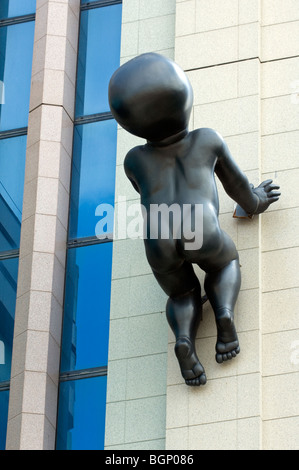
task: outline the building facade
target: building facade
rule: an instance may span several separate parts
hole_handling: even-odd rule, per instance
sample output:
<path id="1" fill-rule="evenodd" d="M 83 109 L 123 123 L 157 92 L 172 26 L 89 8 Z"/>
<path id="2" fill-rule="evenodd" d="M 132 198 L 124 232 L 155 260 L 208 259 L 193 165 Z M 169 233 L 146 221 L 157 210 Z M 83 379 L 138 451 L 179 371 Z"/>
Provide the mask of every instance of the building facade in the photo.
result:
<path id="1" fill-rule="evenodd" d="M 299 0 L 53 0 L 0 0 L 0 277 L 0 449 L 200 450 L 205 449 L 262 450 L 299 449 L 299 320 L 298 315 L 299 293 L 298 167 L 299 125 Z M 281 186 L 282 198 L 265 213 L 250 220 L 233 219 L 234 203 L 218 183 L 221 227 L 233 238 L 240 255 L 242 283 L 236 311 L 236 324 L 242 352 L 234 361 L 220 365 L 215 362 L 216 329 L 210 304 L 206 302 L 197 337 L 198 354 L 209 378 L 205 387 L 187 387 L 182 379 L 173 350 L 175 341 L 165 318 L 166 297 L 157 284 L 146 260 L 142 238 L 132 239 L 128 231 L 122 232 L 122 220 L 129 224 L 139 198 L 124 173 L 123 160 L 128 150 L 143 142 L 117 126 L 109 110 L 107 94 L 109 80 L 116 67 L 143 52 L 158 52 L 174 60 L 186 71 L 195 92 L 190 128 L 213 127 L 224 137 L 237 163 L 255 186 L 269 177 Z M 107 206 L 114 207 L 115 220 L 102 223 Z M 204 273 L 197 269 L 198 278 L 203 281 Z"/>

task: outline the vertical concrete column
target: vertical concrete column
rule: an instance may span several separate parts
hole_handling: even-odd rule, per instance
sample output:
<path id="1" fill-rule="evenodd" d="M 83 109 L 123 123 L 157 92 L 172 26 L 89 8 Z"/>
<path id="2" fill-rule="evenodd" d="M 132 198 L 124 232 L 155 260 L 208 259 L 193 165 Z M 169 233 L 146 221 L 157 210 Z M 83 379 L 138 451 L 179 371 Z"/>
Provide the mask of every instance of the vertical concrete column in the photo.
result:
<path id="1" fill-rule="evenodd" d="M 233 238 L 239 252 L 242 277 L 242 284 L 236 310 L 236 326 L 240 342 L 241 354 L 237 358 L 222 365 L 217 364 L 215 360 L 216 327 L 212 310 L 208 302 L 204 307 L 203 320 L 199 327 L 197 342 L 198 355 L 205 368 L 208 381 L 204 387 L 186 387 L 181 377 L 173 351 L 174 339 L 170 334 L 168 362 L 166 449 L 214 449 L 218 450 L 261 449 L 261 433 L 261 317 L 260 218 L 256 217 L 252 220 L 233 220 L 234 203 L 226 194 L 221 184 L 217 182 L 219 190 L 221 227 Z M 210 127 L 216 129 L 225 139 L 236 161 L 254 185 L 259 184 L 261 175 L 260 152 L 260 1 L 232 0 L 177 0 L 175 61 L 187 72 L 194 90 L 194 108 L 190 128 Z M 198 270 L 198 275 L 203 287 L 204 273 Z"/>
<path id="2" fill-rule="evenodd" d="M 55 437 L 62 320 L 69 196 L 75 95 L 75 87 L 80 0 L 37 0 L 30 109 L 28 131 L 24 195 L 14 339 L 7 438 L 7 449 L 51 449 L 55 448 Z"/>
<path id="3" fill-rule="evenodd" d="M 299 130 L 299 6 L 297 1 L 269 0 L 262 0 L 262 41 L 261 46 L 262 74 L 262 170 L 264 179 L 271 178 L 281 186 L 282 195 L 279 202 L 274 205 L 262 216 L 262 308 L 263 358 L 263 447 L 268 450 L 279 449 L 283 450 L 298 449 L 299 404 L 298 400 L 299 380 L 299 314 L 298 310 L 299 296 L 299 218 L 298 164 Z"/>

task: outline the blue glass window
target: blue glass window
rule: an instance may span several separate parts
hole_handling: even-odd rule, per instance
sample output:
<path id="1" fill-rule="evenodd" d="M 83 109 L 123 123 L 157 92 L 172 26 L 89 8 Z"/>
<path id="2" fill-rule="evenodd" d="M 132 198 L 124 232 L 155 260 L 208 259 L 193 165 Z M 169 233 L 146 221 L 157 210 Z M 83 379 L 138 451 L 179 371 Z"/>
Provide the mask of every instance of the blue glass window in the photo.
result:
<path id="1" fill-rule="evenodd" d="M 8 412 L 9 396 L 9 392 L 10 391 L 6 390 L 4 391 L 0 391 L 0 450 L 5 450 L 6 436 L 7 426 Z"/>
<path id="2" fill-rule="evenodd" d="M 60 382 L 58 422 L 57 444 L 56 446 L 57 450 L 104 450 L 104 444 L 105 415 L 106 395 L 106 377 L 101 376 L 80 380 Z"/>
<path id="3" fill-rule="evenodd" d="M 13 17 L 25 15 L 34 13 L 36 8 L 36 0 L 0 0 L 0 20 Z"/>
<path id="4" fill-rule="evenodd" d="M 4 139 L 0 139 L 0 251 L 7 251 L 19 248 L 20 234 L 22 214 L 22 206 L 24 182 L 26 147 L 27 135 L 18 137 Z"/>
<path id="5" fill-rule="evenodd" d="M 9 130 L 18 128 L 27 127 L 28 121 L 32 61 L 35 21 L 12 25 L 5 27 L 0 27 L 0 81 L 1 85 L 0 118 L 0 131 Z"/>
<path id="6" fill-rule="evenodd" d="M 87 10 L 81 13 L 79 52 L 77 78 L 76 116 L 90 115 L 102 112 L 110 112 L 108 101 L 108 87 L 109 81 L 113 73 L 119 67 L 120 52 L 121 16 L 122 8 L 121 4 L 111 6 Z"/>
<path id="7" fill-rule="evenodd" d="M 99 220 L 95 215 L 97 206 L 104 203 L 114 206 L 116 155 L 117 126 L 115 120 L 107 120 L 94 123 L 76 126 L 74 138 L 72 181 L 70 213 L 69 232 L 69 238 L 75 238 L 80 237 L 95 236 L 95 231 L 96 225 Z"/>
<path id="8" fill-rule="evenodd" d="M 0 260 L 0 341 L 0 382 L 7 381 L 10 379 L 11 365 L 12 349 L 14 325 L 14 320 L 16 300 L 18 267 L 18 258 L 13 258 L 11 259 Z"/>
<path id="9" fill-rule="evenodd" d="M 105 366 L 108 359 L 108 347 L 110 300 L 112 244 L 108 242 L 74 249 L 69 249 L 67 261 L 67 271 L 65 297 L 64 318 L 61 365 L 61 371 L 70 371 Z"/>

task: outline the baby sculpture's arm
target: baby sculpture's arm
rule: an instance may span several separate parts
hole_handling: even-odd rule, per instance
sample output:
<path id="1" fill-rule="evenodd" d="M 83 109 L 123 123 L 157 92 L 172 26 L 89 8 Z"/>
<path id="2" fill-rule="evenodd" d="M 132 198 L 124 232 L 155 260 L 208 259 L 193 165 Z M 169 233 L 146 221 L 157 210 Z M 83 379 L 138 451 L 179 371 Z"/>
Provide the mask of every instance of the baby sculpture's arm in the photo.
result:
<path id="1" fill-rule="evenodd" d="M 258 214 L 264 212 L 269 206 L 271 204 L 279 199 L 280 193 L 276 191 L 280 187 L 272 183 L 272 180 L 267 180 L 262 183 L 256 188 L 251 184 L 249 182 L 247 177 L 240 169 L 234 160 L 224 140 L 219 136 L 220 142 L 217 151 L 218 158 L 215 169 L 215 172 L 222 183 L 227 194 L 235 201 L 249 214 Z"/>

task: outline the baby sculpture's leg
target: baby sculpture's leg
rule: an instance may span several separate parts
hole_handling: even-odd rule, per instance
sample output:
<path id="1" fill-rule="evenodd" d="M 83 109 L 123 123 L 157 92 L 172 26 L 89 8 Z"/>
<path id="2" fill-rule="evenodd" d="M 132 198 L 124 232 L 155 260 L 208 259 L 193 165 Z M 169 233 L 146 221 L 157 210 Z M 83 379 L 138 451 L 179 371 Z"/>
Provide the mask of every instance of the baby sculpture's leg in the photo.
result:
<path id="1" fill-rule="evenodd" d="M 176 338 L 175 352 L 179 363 L 182 375 L 187 385 L 196 386 L 202 385 L 206 383 L 206 377 L 204 369 L 197 356 L 195 346 L 195 339 L 198 326 L 201 319 L 202 312 L 201 297 L 201 290 L 200 285 L 191 264 L 184 262 L 179 268 L 169 273 L 158 273 L 154 271 L 155 276 L 163 289 L 169 296 L 166 308 L 166 313 L 169 325 L 174 333 Z"/>
<path id="2" fill-rule="evenodd" d="M 240 288 L 241 282 L 239 257 L 230 261 L 227 265 L 220 269 L 206 274 L 205 285 L 205 289 L 215 314 L 217 328 L 216 361 L 220 363 L 234 358 L 240 351 L 239 343 L 234 323 L 234 309 Z"/>

